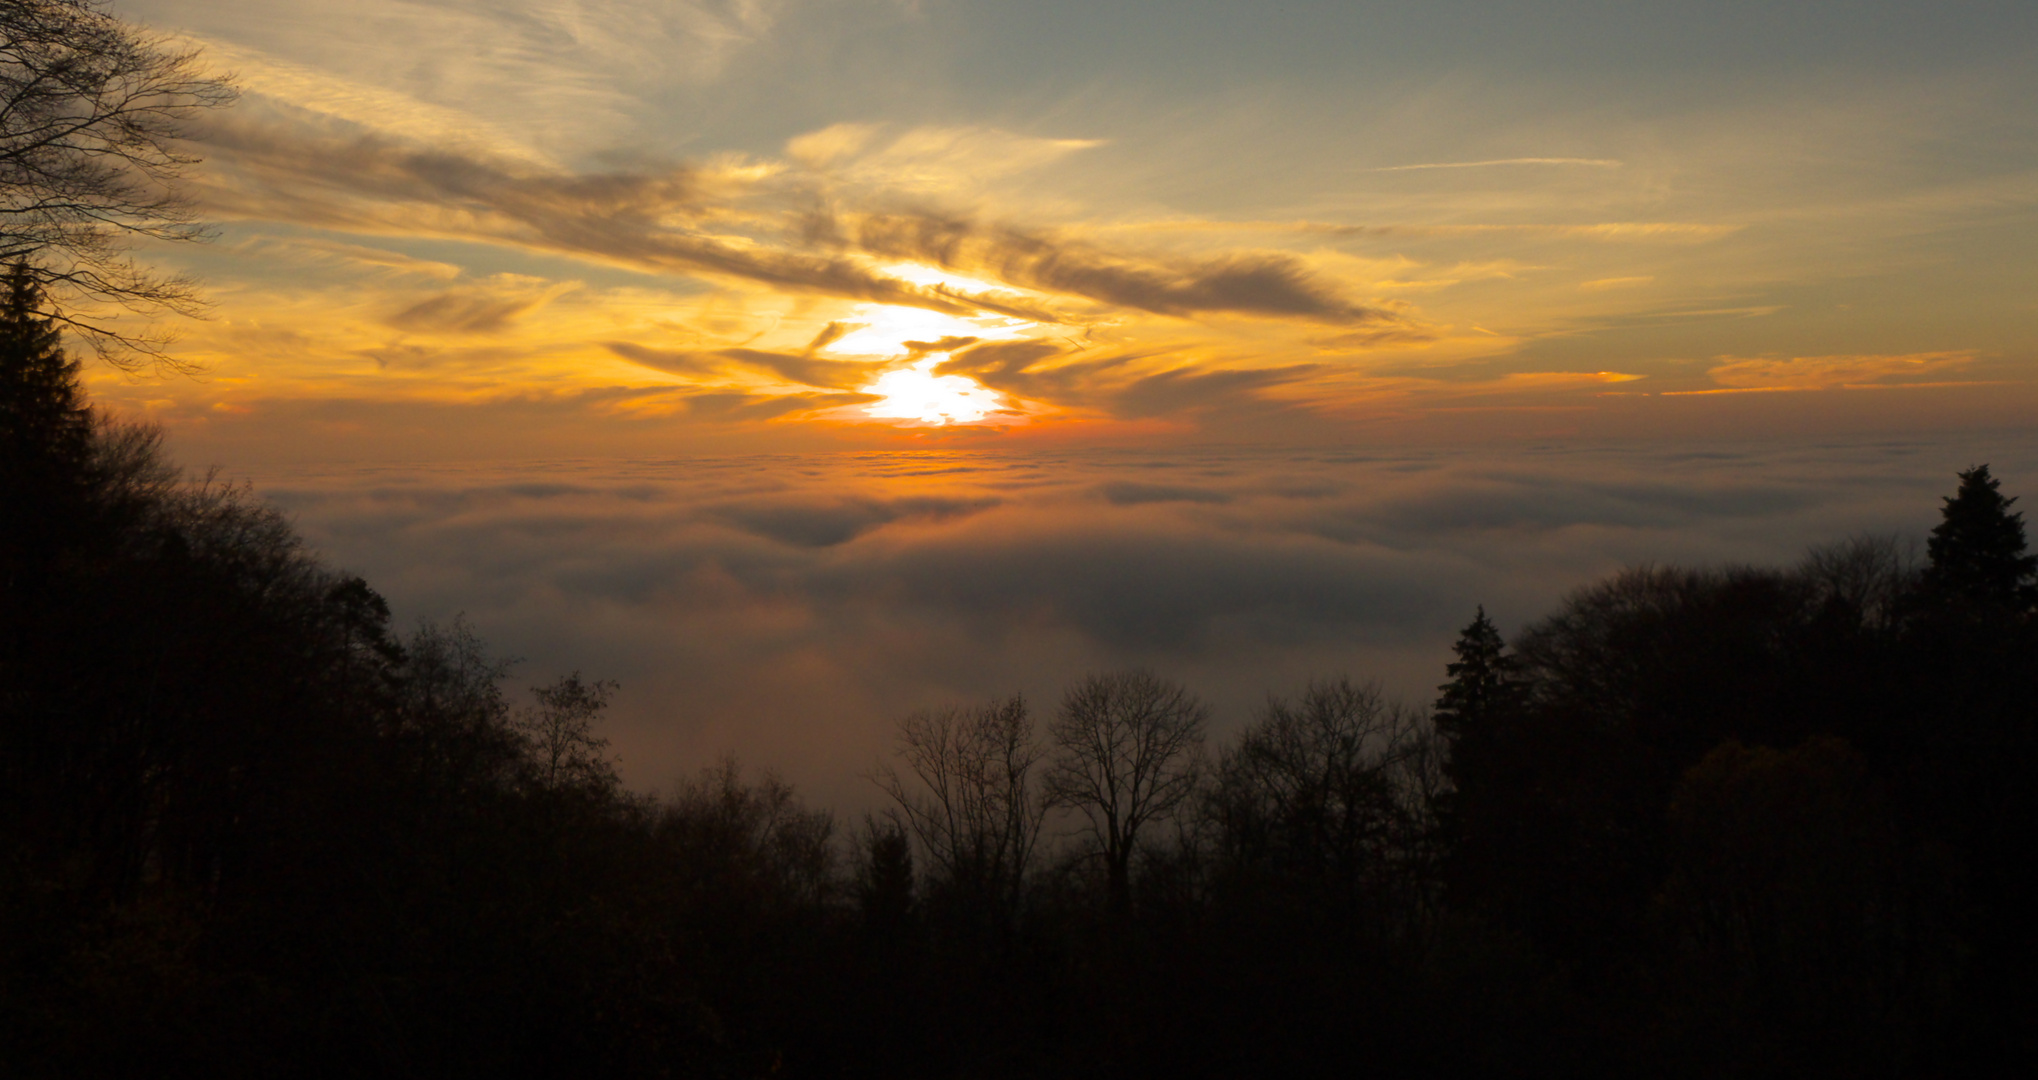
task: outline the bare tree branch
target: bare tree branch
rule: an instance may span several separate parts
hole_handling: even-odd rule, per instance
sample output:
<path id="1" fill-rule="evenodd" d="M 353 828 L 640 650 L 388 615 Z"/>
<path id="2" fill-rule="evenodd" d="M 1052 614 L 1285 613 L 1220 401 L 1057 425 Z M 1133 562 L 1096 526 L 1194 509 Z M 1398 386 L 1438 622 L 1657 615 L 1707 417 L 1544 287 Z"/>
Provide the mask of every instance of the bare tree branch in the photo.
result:
<path id="1" fill-rule="evenodd" d="M 1029 786 L 1032 769 L 1042 756 L 1023 697 L 972 709 L 954 708 L 913 713 L 899 723 L 899 753 L 917 783 L 910 783 L 892 766 L 880 766 L 871 777 L 894 803 L 894 816 L 916 836 L 942 883 L 987 900 L 1008 914 L 1017 901 L 1044 821 L 1045 803 Z"/>
<path id="2" fill-rule="evenodd" d="M 537 774 L 536 781 L 543 790 L 556 791 L 569 789 L 604 792 L 614 791 L 620 782 L 613 763 L 606 753 L 610 740 L 594 734 L 594 723 L 609 704 L 618 684 L 608 680 L 586 681 L 577 670 L 547 686 L 531 688 L 539 707 L 521 712 L 512 724 L 526 739 Z"/>
<path id="3" fill-rule="evenodd" d="M 1377 683 L 1356 684 L 1342 678 L 1311 683 L 1297 701 L 1271 696 L 1263 714 L 1222 757 L 1207 809 L 1217 819 L 1229 862 L 1305 883 L 1353 919 L 1398 914 L 1413 920 L 1424 915 L 1434 898 L 1421 887 L 1430 877 L 1435 829 L 1430 810 L 1445 784 L 1433 727 L 1424 714 L 1386 699 Z"/>
<path id="4" fill-rule="evenodd" d="M 1068 691 L 1048 732 L 1058 752 L 1045 777 L 1052 801 L 1082 813 L 1107 869 L 1108 902 L 1120 916 L 1129 912 L 1131 861 L 1144 826 L 1170 815 L 1196 791 L 1206 711 L 1192 692 L 1143 670 L 1089 676 Z"/>
<path id="5" fill-rule="evenodd" d="M 115 314 L 202 316 L 205 306 L 192 279 L 140 266 L 126 252 L 139 241 L 197 242 L 210 237 L 179 182 L 198 159 L 182 148 L 187 125 L 199 112 L 232 102 L 238 93 L 226 79 L 203 73 L 197 51 L 178 47 L 110 16 L 96 0 L 0 0 L 0 261 L 28 264 L 54 305 L 51 315 L 111 363 L 130 370 L 147 364 L 178 366 L 163 350 L 170 338 L 159 330 L 118 327 Z"/>

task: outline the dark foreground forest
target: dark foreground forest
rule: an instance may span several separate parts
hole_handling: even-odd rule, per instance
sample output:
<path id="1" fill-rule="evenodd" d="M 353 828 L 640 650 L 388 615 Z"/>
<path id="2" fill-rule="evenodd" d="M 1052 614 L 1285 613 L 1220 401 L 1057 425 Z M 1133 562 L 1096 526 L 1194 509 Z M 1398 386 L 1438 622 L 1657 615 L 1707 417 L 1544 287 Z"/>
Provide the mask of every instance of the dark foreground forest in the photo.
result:
<path id="1" fill-rule="evenodd" d="M 767 776 L 716 763 L 660 798 L 622 789 L 598 733 L 611 685 L 570 675 L 514 701 L 503 664 L 458 623 L 399 634 L 370 584 L 325 566 L 247 489 L 183 478 L 153 432 L 92 414 L 29 276 L 15 272 L 0 311 L 0 1074 L 13 1077 L 136 1076 L 1062 1077 L 1285 1076 L 1966 1076 L 2034 1058 L 2034 863 L 2038 863 L 2038 619 L 2022 524 L 1984 466 L 1963 473 L 1922 558 L 1897 540 L 1844 540 L 1791 568 L 1635 569 L 1580 590 L 1508 644 L 1482 613 L 1464 631 L 1435 706 L 1405 707 L 1342 677 L 1275 698 L 1235 742 L 1205 746 L 1203 709 L 1185 687 L 1140 671 L 1080 675 L 1059 702 L 994 701 L 903 718 L 893 768 L 874 776 L 892 811 L 845 823 Z"/>

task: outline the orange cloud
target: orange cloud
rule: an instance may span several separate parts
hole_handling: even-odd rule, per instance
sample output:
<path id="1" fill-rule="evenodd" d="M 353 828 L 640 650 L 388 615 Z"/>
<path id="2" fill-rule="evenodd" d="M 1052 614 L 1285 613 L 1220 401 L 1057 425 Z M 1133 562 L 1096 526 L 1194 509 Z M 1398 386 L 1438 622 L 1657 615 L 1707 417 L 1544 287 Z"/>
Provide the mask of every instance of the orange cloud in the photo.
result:
<path id="1" fill-rule="evenodd" d="M 1101 315 L 1115 310 L 1183 317 L 1215 312 L 1338 325 L 1400 323 L 1398 313 L 1355 301 L 1300 257 L 1282 252 L 1237 251 L 1192 258 L 1113 250 L 1050 230 L 999 225 L 928 209 L 875 213 L 833 209 L 831 198 L 775 165 L 719 160 L 580 173 L 458 147 L 430 147 L 376 133 L 250 114 L 215 117 L 201 136 L 213 155 L 202 193 L 208 213 L 245 220 L 265 220 L 364 234 L 442 237 L 566 255 L 652 273 L 712 277 L 798 295 L 840 298 L 931 310 L 957 316 L 992 313 L 1048 325 L 1075 321 L 1051 309 L 1052 296 L 1087 302 Z M 514 314 L 448 299 L 415 317 L 434 326 L 499 326 Z M 905 259 L 988 278 L 989 290 L 938 278 L 918 282 L 873 259 Z"/>
<path id="2" fill-rule="evenodd" d="M 1669 395 L 1877 388 L 1894 388 L 1923 385 L 1920 378 L 1959 371 L 1973 362 L 1975 354 L 1963 350 L 1906 354 L 1835 355 L 1787 358 L 1725 358 L 1707 372 L 1721 388 L 1710 390 L 1665 392 Z"/>

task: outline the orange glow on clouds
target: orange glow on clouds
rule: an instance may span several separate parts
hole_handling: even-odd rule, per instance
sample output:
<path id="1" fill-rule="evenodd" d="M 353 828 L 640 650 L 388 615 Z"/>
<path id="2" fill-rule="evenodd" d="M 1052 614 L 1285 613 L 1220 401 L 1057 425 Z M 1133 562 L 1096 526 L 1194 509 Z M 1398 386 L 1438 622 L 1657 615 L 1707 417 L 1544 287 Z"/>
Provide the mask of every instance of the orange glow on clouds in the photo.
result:
<path id="1" fill-rule="evenodd" d="M 884 396 L 885 400 L 867 407 L 866 413 L 873 418 L 921 421 L 940 425 L 977 422 L 1003 408 L 997 393 L 964 376 L 934 374 L 932 369 L 944 354 L 936 354 L 911 366 L 886 373 L 865 388 L 865 392 Z"/>

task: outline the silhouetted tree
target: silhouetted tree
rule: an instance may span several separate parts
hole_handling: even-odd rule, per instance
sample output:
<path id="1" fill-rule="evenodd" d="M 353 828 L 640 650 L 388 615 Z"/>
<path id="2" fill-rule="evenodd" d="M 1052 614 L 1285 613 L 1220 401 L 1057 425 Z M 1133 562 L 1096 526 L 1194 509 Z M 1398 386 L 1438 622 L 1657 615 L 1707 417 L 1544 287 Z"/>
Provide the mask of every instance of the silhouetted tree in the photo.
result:
<path id="1" fill-rule="evenodd" d="M 1130 914 L 1131 862 L 1147 825 L 1172 814 L 1194 794 L 1207 711 L 1189 689 L 1141 670 L 1087 676 L 1067 691 L 1048 732 L 1056 751 L 1046 775 L 1050 799 L 1081 814 L 1106 872 L 1106 896 L 1110 911 L 1120 919 Z"/>
<path id="2" fill-rule="evenodd" d="M 417 812 L 423 814 L 514 784 L 523 765 L 527 743 L 513 725 L 513 714 L 501 687 L 512 663 L 492 656 L 465 620 L 456 618 L 450 625 L 424 624 L 404 642 L 395 699 L 380 717 L 386 737 L 399 749 L 398 760 L 403 761 Z"/>
<path id="3" fill-rule="evenodd" d="M 1024 698 L 1017 696 L 976 708 L 951 708 L 913 713 L 898 723 L 898 753 L 916 782 L 910 783 L 890 765 L 879 766 L 872 778 L 892 801 L 897 820 L 918 839 L 939 885 L 954 892 L 965 905 L 984 905 L 1002 921 L 1014 912 L 1039 838 L 1045 811 L 1044 801 L 1032 785 L 1032 771 L 1042 756 Z"/>
<path id="4" fill-rule="evenodd" d="M 858 908 L 868 930 L 881 939 L 896 936 L 916 915 L 916 888 L 912 851 L 912 838 L 905 826 L 898 821 L 866 816 L 858 840 L 855 891 Z"/>
<path id="5" fill-rule="evenodd" d="M 1440 693 L 1431 715 L 1444 750 L 1444 769 L 1450 779 L 1457 782 L 1465 755 L 1478 755 L 1480 742 L 1495 736 L 1494 727 L 1503 723 L 1519 707 L 1522 688 L 1515 658 L 1507 654 L 1505 643 L 1496 626 L 1479 606 L 1474 620 L 1464 628 L 1452 648 L 1459 659 L 1446 666 L 1451 679 L 1439 687 Z"/>
<path id="6" fill-rule="evenodd" d="M 1787 574 L 1743 568 L 1709 571 L 1643 566 L 1568 595 L 1559 611 L 1528 628 L 1515 643 L 1524 691 L 1516 715 L 1475 740 L 1469 732 L 1452 751 L 1459 789 L 1452 802 L 1454 841 L 1449 878 L 1460 903 L 1484 909 L 1597 979 L 1638 946 L 1645 933 L 1646 901 L 1666 873 L 1665 807 L 1679 776 L 1722 739 L 1793 744 L 1818 722 L 1826 705 L 1808 693 L 1795 629 L 1805 619 L 1807 591 Z"/>
<path id="7" fill-rule="evenodd" d="M 778 910 L 826 901 L 836 888 L 833 814 L 805 806 L 790 785 L 768 771 L 754 783 L 747 782 L 737 761 L 729 758 L 681 784 L 658 807 L 655 818 L 661 838 L 695 874 L 695 887 L 723 890 L 717 904 L 761 905 Z"/>
<path id="8" fill-rule="evenodd" d="M 1312 683 L 1296 702 L 1273 696 L 1261 718 L 1221 755 L 1210 801 L 1227 870 L 1267 881 L 1320 908 L 1342 928 L 1360 932 L 1385 930 L 1387 918 L 1407 914 L 1408 893 L 1421 885 L 1426 867 L 1417 865 L 1427 835 L 1426 779 L 1429 729 L 1418 714 L 1386 700 L 1376 684 L 1357 685 L 1342 679 Z"/>
<path id="9" fill-rule="evenodd" d="M 1671 961 L 1687 997 L 1672 1004 L 1676 1022 L 1692 1027 L 1685 1053 L 1711 1059 L 1709 1071 L 1720 1075 L 1900 1073 L 1943 1017 L 1963 949 L 1954 934 L 1954 884 L 1945 862 L 1906 837 L 1866 759 L 1840 738 L 1820 735 L 1788 751 L 1724 742 L 1686 773 L 1670 800 L 1672 870 L 1656 904 L 1674 951 Z"/>
<path id="10" fill-rule="evenodd" d="M 1579 730 L 1659 748 L 1676 761 L 1675 770 L 1662 775 L 1666 784 L 1723 739 L 1733 737 L 1768 743 L 1794 744 L 1812 732 L 1802 729 L 1811 719 L 1796 709 L 1780 709 L 1776 698 L 1804 674 L 1794 647 L 1799 630 L 1816 611 L 1811 591 L 1791 573 L 1748 567 L 1696 570 L 1648 566 L 1627 570 L 1568 596 L 1558 612 L 1529 627 L 1517 640 L 1517 665 L 1531 689 L 1530 707 L 1547 716 L 1562 715 Z"/>
<path id="11" fill-rule="evenodd" d="M 1836 601 L 1859 613 L 1862 621 L 1879 626 L 1889 624 L 1906 593 L 1915 588 L 1924 568 L 1917 542 L 1895 534 L 1862 534 L 1840 542 L 1812 547 L 1795 571 L 1811 588 L 1813 603 Z"/>
<path id="12" fill-rule="evenodd" d="M 1453 646 L 1457 659 L 1445 668 L 1451 679 L 1441 686 L 1432 714 L 1445 780 L 1430 800 L 1444 881 L 1460 910 L 1488 907 L 1519 886 L 1523 864 L 1535 861 L 1534 846 L 1546 838 L 1545 830 L 1526 825 L 1522 796 L 1535 788 L 1535 733 L 1526 709 L 1530 686 L 1495 625 L 1480 606 Z"/>
<path id="13" fill-rule="evenodd" d="M 1944 500 L 1941 523 L 1934 528 L 1928 543 L 1930 562 L 1926 582 L 1937 590 L 1990 604 L 2029 606 L 2037 596 L 2030 580 L 2038 574 L 2038 555 L 2028 554 L 2021 512 L 2010 512 L 2017 498 L 2004 498 L 1999 491 L 2000 481 L 1992 477 L 1986 463 L 1961 472 L 1958 492 Z"/>
<path id="14" fill-rule="evenodd" d="M 203 73 L 197 53 L 109 16 L 95 0 L 11 0 L 0 6 L 0 259 L 22 266 L 41 286 L 58 291 L 67 302 L 51 315 L 117 363 L 139 355 L 164 361 L 159 340 L 119 328 L 100 314 L 76 309 L 68 302 L 113 304 L 137 312 L 194 312 L 199 304 L 190 279 L 151 272 L 125 256 L 129 240 L 190 241 L 205 237 L 180 184 L 187 169 L 196 163 L 187 140 L 196 115 L 232 102 L 236 93 L 226 80 Z"/>
<path id="15" fill-rule="evenodd" d="M 1458 660 L 1447 665 L 1450 681 L 1439 687 L 1441 692 L 1433 712 L 1433 719 L 1440 733 L 1451 739 L 1459 738 L 1466 729 L 1477 726 L 1506 706 L 1515 689 L 1515 663 L 1505 652 L 1505 643 L 1494 623 L 1486 616 L 1482 605 L 1478 608 L 1474 621 L 1465 627 L 1453 647 Z"/>
<path id="16" fill-rule="evenodd" d="M 44 312 L 43 290 L 24 262 L 15 262 L 7 273 L 5 298 L 0 298 L 0 435 L 8 461 L 81 470 L 88 458 L 92 431 L 91 414 L 78 383 L 79 365 L 62 350 L 62 328 Z"/>
<path id="17" fill-rule="evenodd" d="M 594 733 L 594 725 L 618 686 L 612 681 L 585 681 L 577 670 L 551 684 L 531 689 L 539 707 L 519 715 L 513 724 L 529 741 L 539 788 L 549 791 L 571 790 L 602 793 L 615 789 L 620 782 L 612 761 L 605 755 L 609 740 Z"/>
<path id="18" fill-rule="evenodd" d="M 88 472 L 93 458 L 93 419 L 78 383 L 79 366 L 62 348 L 60 327 L 43 312 L 43 291 L 23 263 L 16 262 L 9 271 L 0 305 L 0 506 L 7 508 L 0 526 L 0 588 L 8 588 L 23 574 L 36 574 L 55 546 L 87 529 Z"/>
<path id="19" fill-rule="evenodd" d="M 2038 710 L 2032 694 L 2032 672 L 2038 672 L 2038 589 L 2031 580 L 2038 563 L 2028 551 L 2022 516 L 1985 465 L 1962 471 L 1957 492 L 1941 504 L 1942 519 L 1927 542 L 1930 559 L 1918 603 L 1911 605 L 1894 657 L 1900 673 L 1890 686 L 1903 705 L 1877 760 L 1904 810 L 1954 852 L 1972 907 L 1965 925 L 1972 938 L 1972 962 L 1957 1011 L 1967 1019 L 1962 1045 L 1997 1047 L 1994 1053 L 2033 1052 L 2027 1017 L 2038 1013 L 2038 996 L 2025 973 L 2038 963 L 2038 924 L 2029 915 L 2038 905 Z"/>

